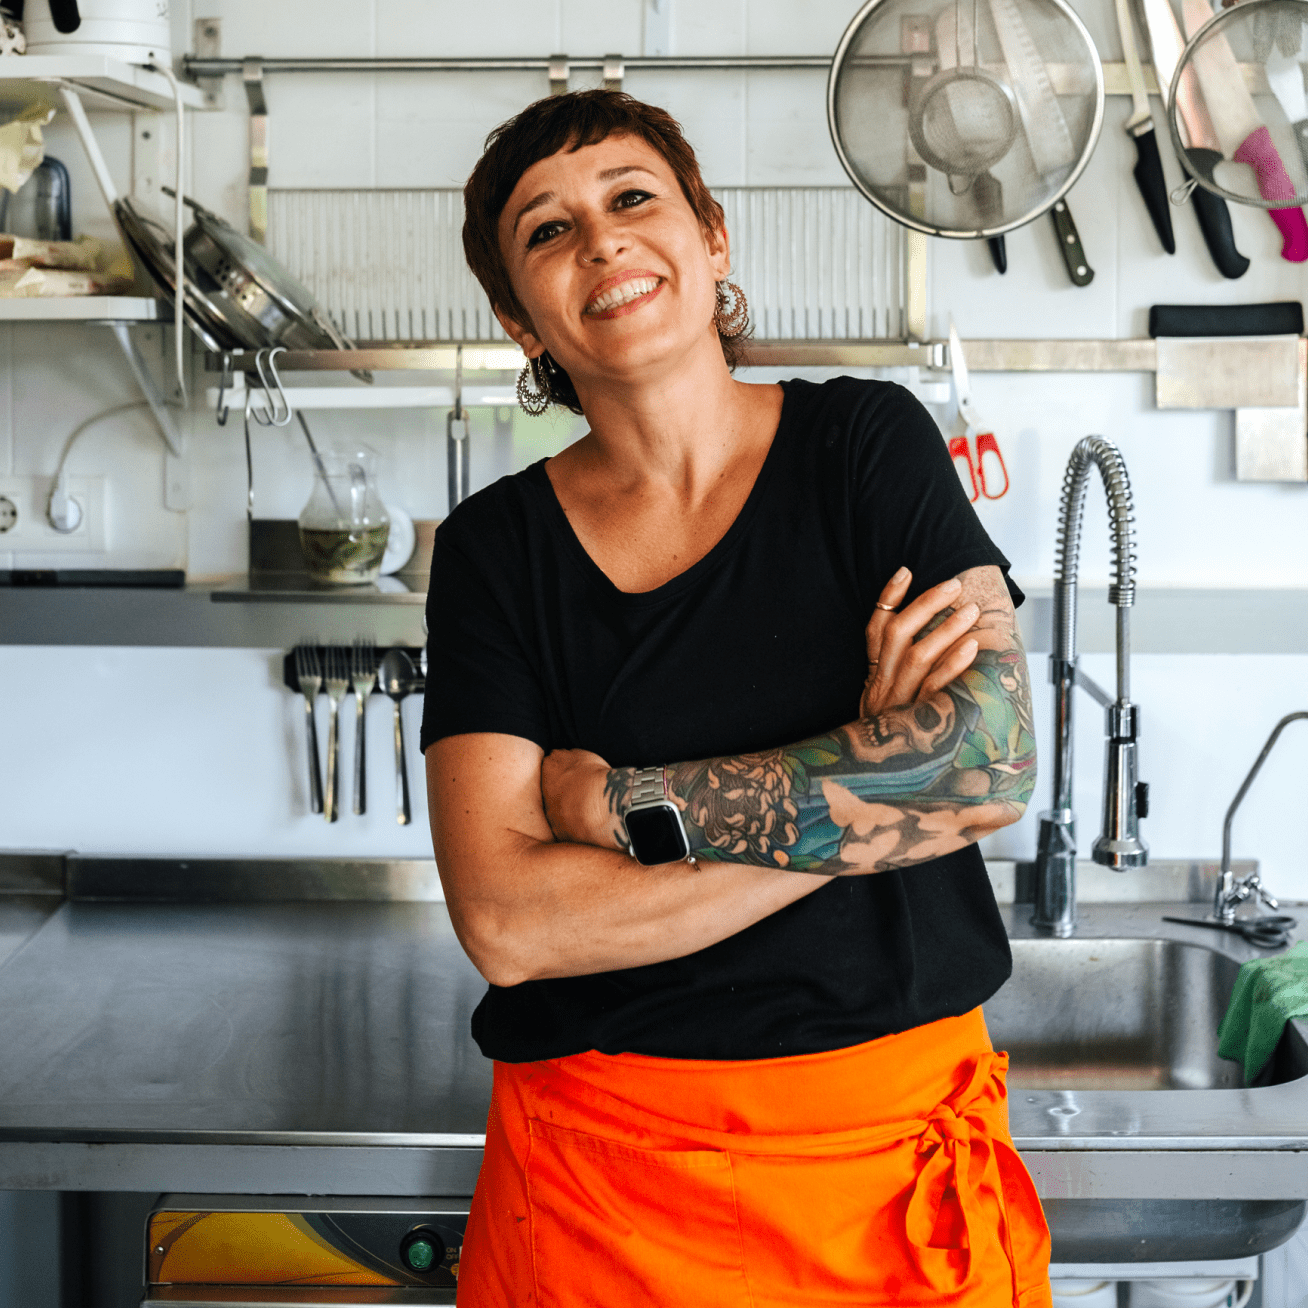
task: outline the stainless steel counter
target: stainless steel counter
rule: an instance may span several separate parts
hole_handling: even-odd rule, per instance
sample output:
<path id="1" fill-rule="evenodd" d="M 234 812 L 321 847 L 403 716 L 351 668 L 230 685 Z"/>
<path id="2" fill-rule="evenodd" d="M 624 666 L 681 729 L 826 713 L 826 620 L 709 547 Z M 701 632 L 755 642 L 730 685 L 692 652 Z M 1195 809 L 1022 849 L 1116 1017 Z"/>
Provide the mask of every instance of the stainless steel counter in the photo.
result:
<path id="1" fill-rule="evenodd" d="M 490 1088 L 490 1066 L 469 1038 L 469 1018 L 485 986 L 460 949 L 442 904 L 369 902 L 226 904 L 64 902 L 42 921 L 4 896 L 0 946 L 26 928 L 30 935 L 0 969 L 0 1188 L 468 1195 L 476 1178 Z"/>
<path id="2" fill-rule="evenodd" d="M 360 874 L 356 901 L 341 876 L 270 861 L 258 864 L 268 889 L 331 885 L 334 902 L 126 902 L 0 894 L 0 1188 L 467 1196 L 476 1180 L 491 1072 L 469 1037 L 469 1017 L 485 986 L 460 950 L 442 903 L 385 901 L 389 885 L 428 886 L 416 864 L 396 864 L 394 876 Z M 1010 1096 L 1013 1133 L 1044 1197 L 1084 1199 L 1298 1199 L 1308 1197 L 1308 1078 L 1256 1089 L 1014 1090 Z M 1083 904 L 1080 938 L 1174 936 L 1241 961 L 1254 951 L 1233 937 L 1160 922 L 1176 904 Z M 215 864 L 143 864 L 140 882 L 155 900 L 193 883 L 217 899 Z M 130 863 L 84 860 L 68 884 L 103 896 L 130 883 Z M 1029 937 L 1029 906 L 1008 906 L 1012 937 Z"/>

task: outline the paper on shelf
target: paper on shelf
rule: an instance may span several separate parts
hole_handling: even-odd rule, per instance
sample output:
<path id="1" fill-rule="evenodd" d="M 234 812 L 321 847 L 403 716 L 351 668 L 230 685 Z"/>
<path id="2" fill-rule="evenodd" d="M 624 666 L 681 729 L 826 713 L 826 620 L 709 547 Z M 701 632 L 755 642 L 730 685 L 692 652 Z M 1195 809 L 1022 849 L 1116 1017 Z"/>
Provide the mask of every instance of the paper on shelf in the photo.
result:
<path id="1" fill-rule="evenodd" d="M 0 185 L 15 194 L 44 160 L 44 146 L 42 126 L 51 120 L 55 112 L 53 107 L 34 105 L 24 110 L 13 120 L 0 128 Z"/>

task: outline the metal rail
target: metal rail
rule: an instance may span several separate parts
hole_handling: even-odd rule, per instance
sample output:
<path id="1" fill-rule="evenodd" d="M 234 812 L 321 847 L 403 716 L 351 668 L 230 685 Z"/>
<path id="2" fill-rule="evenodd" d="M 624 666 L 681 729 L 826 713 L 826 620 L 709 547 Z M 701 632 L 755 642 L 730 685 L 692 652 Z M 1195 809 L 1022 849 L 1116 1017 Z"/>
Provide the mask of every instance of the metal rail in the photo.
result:
<path id="1" fill-rule="evenodd" d="M 548 57 L 434 57 L 275 57 L 261 59 L 264 73 L 322 72 L 551 72 L 552 59 Z M 619 56 L 624 70 L 709 70 L 830 68 L 830 55 L 760 55 L 756 56 Z M 193 78 L 216 77 L 243 72 L 244 62 L 242 58 L 185 56 L 182 61 L 185 72 Z M 612 56 L 565 57 L 568 69 L 604 70 Z M 881 57 L 865 56 L 867 63 L 907 64 L 907 57 L 894 55 Z"/>
<path id="2" fill-rule="evenodd" d="M 572 70 L 614 71 L 614 59 L 618 59 L 621 72 L 637 71 L 830 70 L 830 55 L 782 55 L 621 57 L 612 55 L 574 58 L 565 56 L 504 58 L 362 57 L 274 57 L 261 60 L 263 73 L 478 72 L 543 72 L 551 77 L 551 89 L 565 89 L 567 83 L 554 75 Z M 186 54 L 181 59 L 188 77 L 203 79 L 243 74 L 247 59 Z M 1131 94 L 1124 62 L 1103 61 L 1106 96 L 1123 96 Z M 906 66 L 911 60 L 904 55 L 859 55 L 851 62 L 864 66 Z M 1241 64 L 1247 87 L 1255 93 L 1268 91 L 1260 64 Z M 1153 65 L 1142 66 L 1148 93 L 1156 96 L 1161 94 Z M 1068 65 L 1052 64 L 1048 66 L 1056 89 L 1070 77 Z"/>
<path id="3" fill-rule="evenodd" d="M 1116 340 L 968 340 L 965 344 L 970 372 L 1153 372 L 1157 366 L 1156 341 L 1147 338 Z M 461 352 L 464 371 L 516 371 L 522 367 L 522 354 L 510 343 L 494 342 L 362 343 L 356 351 L 288 351 L 278 359 L 280 371 L 427 371 L 455 369 Z M 759 366 L 922 367 L 941 370 L 948 367 L 947 341 L 750 340 L 744 363 Z M 230 368 L 241 371 L 253 368 L 253 352 L 231 351 Z M 205 367 L 214 373 L 224 370 L 224 355 L 205 355 Z"/>

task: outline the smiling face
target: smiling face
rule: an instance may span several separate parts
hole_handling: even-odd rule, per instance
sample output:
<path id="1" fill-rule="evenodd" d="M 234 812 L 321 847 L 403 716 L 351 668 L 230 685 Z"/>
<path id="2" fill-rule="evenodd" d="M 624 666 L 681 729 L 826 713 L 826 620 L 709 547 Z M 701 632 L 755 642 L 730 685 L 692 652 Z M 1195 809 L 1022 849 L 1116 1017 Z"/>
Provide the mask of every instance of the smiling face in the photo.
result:
<path id="1" fill-rule="evenodd" d="M 640 138 L 621 134 L 574 151 L 561 151 L 534 164 L 520 177 L 499 220 L 499 239 L 509 276 L 527 321 L 518 323 L 500 313 L 504 326 L 532 358 L 547 349 L 579 388 L 624 377 L 636 380 L 685 363 L 687 356 L 704 349 L 723 359 L 713 318 L 717 281 L 728 275 L 729 251 L 725 232 L 709 234 L 701 225 L 665 158 Z"/>

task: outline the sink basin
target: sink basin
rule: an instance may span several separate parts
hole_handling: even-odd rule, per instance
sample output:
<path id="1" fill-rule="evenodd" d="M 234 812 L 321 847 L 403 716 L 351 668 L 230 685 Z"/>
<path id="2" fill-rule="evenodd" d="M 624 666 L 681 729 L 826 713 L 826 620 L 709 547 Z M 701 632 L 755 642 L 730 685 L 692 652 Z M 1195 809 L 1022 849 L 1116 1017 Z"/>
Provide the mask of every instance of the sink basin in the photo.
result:
<path id="1" fill-rule="evenodd" d="M 1244 1084 L 1240 1065 L 1217 1057 L 1216 1033 L 1241 964 L 1220 952 L 1175 940 L 1130 938 L 1060 940 L 1039 938 L 1013 940 L 1013 977 L 986 1005 L 986 1017 L 995 1046 L 1010 1052 L 1009 1086 L 1016 1089 L 1144 1090 L 1238 1088 Z"/>
<path id="2" fill-rule="evenodd" d="M 1216 949 L 1174 938 L 1121 937 L 1012 938 L 1013 977 L 984 1007 L 994 1046 L 1010 1053 L 1009 1091 L 1113 1092 L 1129 1101 L 1135 1093 L 1174 1090 L 1246 1093 L 1241 1065 L 1218 1057 L 1216 1033 L 1240 967 L 1239 959 Z M 1290 1238 L 1305 1216 L 1304 1200 L 1164 1200 L 1046 1199 L 1055 1263 L 1119 1263 L 1238 1258 L 1273 1249 Z M 1308 1046 L 1293 1026 L 1259 1085 L 1286 1082 L 1308 1074 Z"/>

